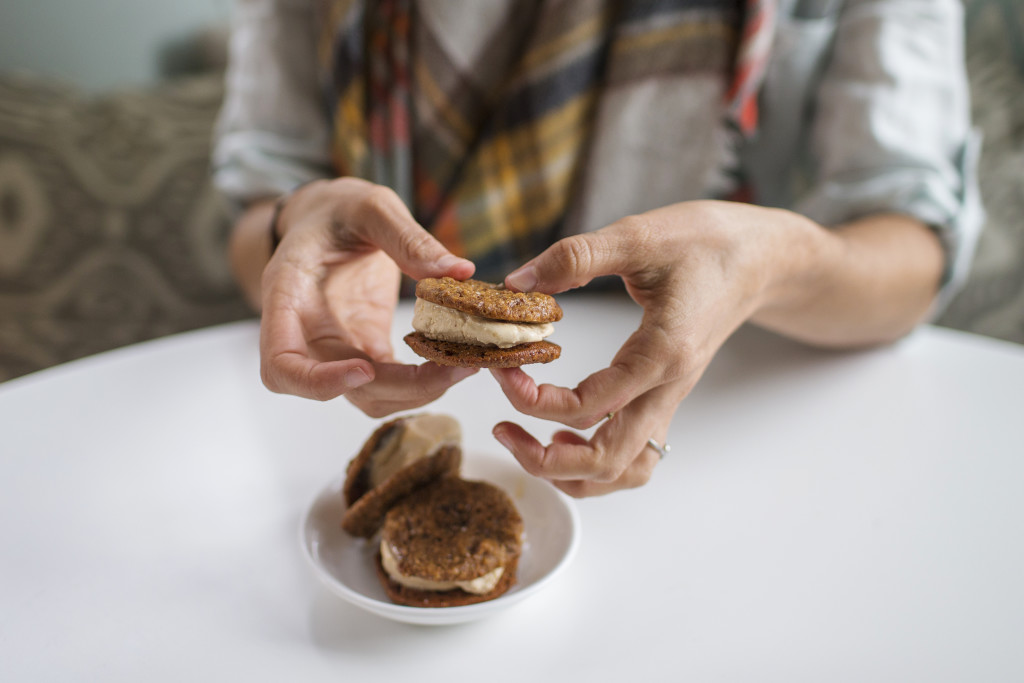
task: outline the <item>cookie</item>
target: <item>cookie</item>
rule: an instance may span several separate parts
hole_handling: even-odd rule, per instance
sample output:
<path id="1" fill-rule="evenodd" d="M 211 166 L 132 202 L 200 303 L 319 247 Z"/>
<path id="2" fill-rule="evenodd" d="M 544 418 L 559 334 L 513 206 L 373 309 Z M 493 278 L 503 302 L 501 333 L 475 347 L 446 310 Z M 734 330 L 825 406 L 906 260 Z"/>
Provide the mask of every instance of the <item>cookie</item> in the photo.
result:
<path id="1" fill-rule="evenodd" d="M 433 591 L 410 588 L 397 583 L 388 576 L 382 565 L 380 553 L 378 551 L 375 564 L 378 578 L 381 582 L 389 599 L 398 604 L 417 607 L 438 608 L 461 606 L 492 600 L 507 592 L 515 583 L 518 561 L 518 557 L 510 561 L 497 585 L 486 594 L 472 594 L 457 588 L 446 591 Z"/>
<path id="2" fill-rule="evenodd" d="M 420 488 L 394 505 L 388 512 L 381 530 L 381 549 L 378 558 L 378 570 L 382 584 L 392 600 L 401 604 L 431 607 L 453 606 L 490 600 L 504 593 L 513 585 L 522 548 L 523 521 L 512 501 L 503 490 L 487 482 L 465 480 L 455 477 L 444 477 Z M 465 587 L 453 587 L 452 582 L 462 582 Z M 469 587 L 468 581 L 476 583 L 476 588 Z"/>
<path id="3" fill-rule="evenodd" d="M 430 339 L 417 331 L 404 336 L 404 341 L 417 354 L 440 365 L 463 367 L 502 368 L 519 367 L 526 364 L 547 363 L 559 358 L 561 351 L 561 346 L 548 341 L 530 342 L 507 348 L 484 346 Z"/>
<path id="4" fill-rule="evenodd" d="M 439 477 L 457 474 L 461 463 L 461 450 L 458 443 L 461 437 L 457 422 L 450 416 L 423 414 L 395 419 L 382 425 L 374 432 L 348 466 L 341 491 L 347 507 L 341 519 L 341 528 L 354 536 L 369 538 L 374 535 L 380 527 L 387 512 L 394 503 L 418 488 Z"/>
<path id="5" fill-rule="evenodd" d="M 426 278 L 418 281 L 415 293 L 418 298 L 472 315 L 493 320 L 532 323 L 556 322 L 562 319 L 562 310 L 554 298 L 546 294 L 535 292 L 515 292 L 504 289 L 503 285 L 471 280 L 459 281 L 449 277 L 439 278 Z"/>

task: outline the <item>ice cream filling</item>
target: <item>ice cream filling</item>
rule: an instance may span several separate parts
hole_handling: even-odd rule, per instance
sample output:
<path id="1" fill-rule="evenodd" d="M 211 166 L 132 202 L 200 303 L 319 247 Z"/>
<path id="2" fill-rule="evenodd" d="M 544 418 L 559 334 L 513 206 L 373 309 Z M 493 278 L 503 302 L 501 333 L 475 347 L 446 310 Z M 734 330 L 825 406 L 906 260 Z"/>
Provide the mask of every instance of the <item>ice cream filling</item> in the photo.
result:
<path id="1" fill-rule="evenodd" d="M 498 583 L 504 571 L 504 567 L 499 567 L 484 575 L 471 580 L 461 581 L 436 581 L 402 574 L 399 569 L 397 560 L 392 552 L 388 543 L 382 539 L 380 546 L 381 560 L 384 570 L 391 579 L 401 585 L 412 589 L 432 591 L 446 591 L 458 588 L 468 593 L 477 594 L 485 594 L 493 590 Z"/>
<path id="2" fill-rule="evenodd" d="M 526 323 L 506 322 L 486 319 L 432 303 L 422 299 L 416 299 L 412 327 L 418 332 L 431 339 L 475 345 L 508 348 L 529 342 L 541 341 L 553 333 L 553 325 L 549 323 Z"/>
<path id="3" fill-rule="evenodd" d="M 451 416 L 440 414 L 423 414 L 413 416 L 403 421 L 381 440 L 370 462 L 369 483 L 371 488 L 378 486 L 400 470 L 419 459 L 433 454 L 444 445 L 461 443 L 461 430 L 458 422 Z"/>

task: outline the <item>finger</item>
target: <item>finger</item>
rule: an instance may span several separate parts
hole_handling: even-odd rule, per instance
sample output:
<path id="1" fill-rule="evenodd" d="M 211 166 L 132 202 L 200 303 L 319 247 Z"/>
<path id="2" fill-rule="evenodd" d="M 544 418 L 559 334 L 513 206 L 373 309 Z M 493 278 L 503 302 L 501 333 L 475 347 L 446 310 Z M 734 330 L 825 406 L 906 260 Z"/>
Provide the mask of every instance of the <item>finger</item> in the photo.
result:
<path id="1" fill-rule="evenodd" d="M 649 455 L 644 452 L 649 438 L 662 439 L 678 403 L 669 389 L 662 389 L 648 394 L 627 406 L 601 425 L 589 441 L 571 432 L 562 431 L 555 434 L 550 445 L 544 446 L 521 427 L 511 422 L 504 422 L 495 426 L 493 434 L 513 455 L 529 473 L 551 480 L 586 480 L 601 483 L 624 482 L 623 477 L 634 467 L 637 459 Z"/>
<path id="2" fill-rule="evenodd" d="M 514 408 L 524 414 L 561 423 L 579 429 L 586 429 L 596 424 L 610 412 L 615 412 L 640 396 L 660 386 L 684 380 L 680 387 L 687 392 L 699 376 L 702 360 L 682 344 L 673 349 L 669 334 L 650 332 L 653 325 L 645 321 L 617 353 L 610 366 L 589 376 L 573 389 L 547 384 L 538 385 L 521 369 L 492 369 L 491 373 Z"/>
<path id="3" fill-rule="evenodd" d="M 649 482 L 659 461 L 658 457 L 651 449 L 647 448 L 639 454 L 632 464 L 621 477 L 613 482 L 598 482 L 590 480 L 567 480 L 553 481 L 552 484 L 568 495 L 577 498 L 600 496 L 617 491 L 641 487 Z"/>
<path id="4" fill-rule="evenodd" d="M 589 478 L 597 483 L 611 483 L 620 482 L 631 472 L 633 477 L 653 469 L 653 461 L 650 470 L 644 467 L 634 471 L 638 461 L 646 462 L 653 456 L 655 463 L 661 454 L 652 448 L 648 441 L 653 438 L 662 444 L 679 401 L 669 387 L 662 387 L 640 397 L 618 412 L 614 417 L 603 422 L 590 439 L 590 445 L 607 456 L 602 470 L 605 476 Z"/>
<path id="5" fill-rule="evenodd" d="M 507 448 L 528 473 L 549 480 L 591 478 L 601 463 L 601 453 L 594 450 L 586 440 L 570 440 L 562 437 L 546 447 L 517 424 L 510 422 L 501 422 L 493 428 L 492 433 L 499 442 Z"/>
<path id="6" fill-rule="evenodd" d="M 591 478 L 595 464 L 594 451 L 582 437 L 563 432 L 555 435 L 552 444 L 545 447 L 520 427 L 512 423 L 505 422 L 495 426 L 493 434 L 513 455 L 528 473 L 547 480 L 568 494 L 577 497 L 599 495 L 621 489 L 639 487 L 649 481 L 660 456 L 644 443 L 639 449 L 628 455 L 628 466 L 602 478 Z"/>
<path id="7" fill-rule="evenodd" d="M 492 369 L 491 373 L 514 408 L 521 413 L 547 420 L 554 421 L 579 429 L 586 429 L 595 425 L 608 413 L 615 412 L 642 390 L 637 377 L 630 376 L 625 370 L 613 367 L 591 375 L 573 389 L 547 384 L 538 385 L 522 369 Z M 616 385 L 615 380 L 618 376 L 622 380 Z"/>
<path id="8" fill-rule="evenodd" d="M 392 258 L 402 271 L 414 279 L 449 276 L 458 279 L 466 279 L 473 274 L 475 267 L 472 262 L 456 256 L 449 251 L 434 237 L 418 224 L 400 197 L 392 189 L 376 185 L 356 190 L 346 185 L 346 191 L 359 192 L 351 201 L 342 203 L 343 208 L 341 229 L 350 231 L 364 241 L 380 248 Z"/>
<path id="9" fill-rule="evenodd" d="M 637 254 L 642 252 L 646 243 L 644 230 L 626 230 L 617 225 L 594 232 L 584 233 L 563 238 L 505 278 L 506 287 L 518 291 L 538 291 L 552 294 L 583 286 L 596 277 L 604 275 L 622 275 L 631 272 L 637 263 L 645 263 L 646 259 L 637 259 Z"/>
<path id="10" fill-rule="evenodd" d="M 335 398 L 372 381 L 374 377 L 372 365 L 361 359 L 352 359 L 337 361 L 319 362 L 293 352 L 287 352 L 274 355 L 261 365 L 261 376 L 266 387 L 276 393 L 284 393 L 321 401 L 329 400 Z"/>
<path id="11" fill-rule="evenodd" d="M 325 361 L 311 357 L 309 348 L 298 312 L 281 296 L 269 296 L 261 324 L 260 348 L 261 354 L 261 376 L 268 389 L 277 393 L 286 393 L 317 400 L 329 400 L 372 381 L 375 375 L 373 364 L 361 353 L 354 349 L 339 358 Z"/>
<path id="12" fill-rule="evenodd" d="M 578 444 L 584 444 L 588 441 L 584 437 L 574 432 L 563 430 L 561 430 L 552 435 L 552 441 L 557 443 Z"/>
<path id="13" fill-rule="evenodd" d="M 375 365 L 375 380 L 347 393 L 345 397 L 370 417 L 382 417 L 399 411 L 417 408 L 432 402 L 441 396 L 453 385 L 477 373 L 479 368 L 447 367 L 428 362 L 417 366 L 387 363 Z"/>

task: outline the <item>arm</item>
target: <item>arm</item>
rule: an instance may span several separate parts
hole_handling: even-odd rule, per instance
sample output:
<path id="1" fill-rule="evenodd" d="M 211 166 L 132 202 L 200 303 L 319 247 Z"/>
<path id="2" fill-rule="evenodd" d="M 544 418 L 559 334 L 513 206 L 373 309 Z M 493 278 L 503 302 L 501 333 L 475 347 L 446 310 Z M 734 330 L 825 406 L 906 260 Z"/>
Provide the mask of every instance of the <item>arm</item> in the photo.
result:
<path id="1" fill-rule="evenodd" d="M 764 293 L 764 301 L 751 317 L 752 322 L 792 338 L 823 346 L 849 347 L 889 342 L 905 334 L 927 317 L 939 287 L 944 265 L 943 249 L 934 231 L 914 218 L 896 214 L 881 214 L 860 219 L 829 231 L 795 214 L 784 212 L 783 221 L 805 224 L 796 230 L 807 234 L 805 247 L 796 246 L 789 254 L 779 254 L 779 271 Z"/>
<path id="2" fill-rule="evenodd" d="M 260 350 L 262 379 L 270 390 L 323 400 L 343 395 L 367 414 L 378 416 L 427 404 L 472 372 L 430 364 L 406 365 L 395 362 L 390 342 L 390 329 L 402 271 L 414 277 L 439 276 L 469 277 L 474 265 L 450 254 L 419 225 L 392 191 L 354 178 L 329 179 L 329 129 L 321 103 L 316 71 L 314 11 L 311 0 L 237 0 L 226 96 L 219 123 L 214 158 L 214 180 L 223 194 L 241 207 L 228 248 L 233 272 L 251 305 L 262 312 Z M 275 199 L 301 184 L 301 189 L 290 195 L 276 222 L 280 245 L 270 257 L 270 223 Z"/>
<path id="3" fill-rule="evenodd" d="M 253 203 L 236 220 L 229 242 L 229 259 L 233 275 L 238 285 L 250 306 L 258 312 L 261 308 L 261 279 L 264 268 L 269 260 L 271 248 L 270 227 L 275 200 L 261 200 Z"/>
<path id="4" fill-rule="evenodd" d="M 594 495 L 645 483 L 659 460 L 646 439 L 663 440 L 675 410 L 699 379 L 719 347 L 746 320 L 807 342 L 836 347 L 884 343 L 905 334 L 934 310 L 939 287 L 945 297 L 962 274 L 980 223 L 969 164 L 966 83 L 960 46 L 961 10 L 954 0 L 850 0 L 844 6 L 832 56 L 824 74 L 812 130 L 817 175 L 805 198 L 791 211 L 717 202 L 681 203 L 620 221 L 600 231 L 563 240 L 506 279 L 507 286 L 558 293 L 604 274 L 618 274 L 644 311 L 642 323 L 609 365 L 571 389 L 537 384 L 521 370 L 494 371 L 506 395 L 520 412 L 583 429 L 600 424 L 589 440 L 569 431 L 558 432 L 546 447 L 513 422 L 496 425 L 494 434 L 530 472 L 548 479 L 571 495 Z"/>
<path id="5" fill-rule="evenodd" d="M 648 438 L 663 439 L 676 408 L 695 386 L 720 346 L 740 325 L 749 320 L 804 341 L 839 347 L 859 346 L 893 340 L 909 331 L 929 310 L 941 275 L 944 255 L 932 231 L 913 219 L 895 215 L 871 216 L 830 231 L 791 211 L 726 202 L 701 201 L 682 203 L 624 219 L 601 230 L 564 239 L 506 278 L 509 288 L 556 293 L 584 285 L 597 276 L 613 274 L 622 278 L 631 297 L 645 310 L 641 324 L 616 355 L 609 367 L 592 374 L 573 389 L 537 384 L 522 370 L 491 370 L 514 407 L 520 412 L 584 430 L 601 423 L 589 441 L 569 431 L 559 432 L 547 447 L 510 421 L 496 425 L 494 435 L 530 473 L 547 478 L 571 495 L 595 495 L 646 483 L 658 461 L 653 450 L 644 446 Z M 601 422 L 610 413 L 617 417 Z"/>

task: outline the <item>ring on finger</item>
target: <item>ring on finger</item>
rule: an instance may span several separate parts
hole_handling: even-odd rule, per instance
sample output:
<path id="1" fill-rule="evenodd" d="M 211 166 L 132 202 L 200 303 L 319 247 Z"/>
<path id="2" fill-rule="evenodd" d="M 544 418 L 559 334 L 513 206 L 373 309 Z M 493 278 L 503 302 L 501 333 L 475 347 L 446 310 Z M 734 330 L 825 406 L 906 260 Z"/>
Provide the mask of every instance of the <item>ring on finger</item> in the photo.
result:
<path id="1" fill-rule="evenodd" d="M 672 449 L 668 443 L 662 444 L 652 438 L 648 438 L 647 445 L 654 449 L 659 455 L 659 460 L 663 460 L 670 451 Z"/>

